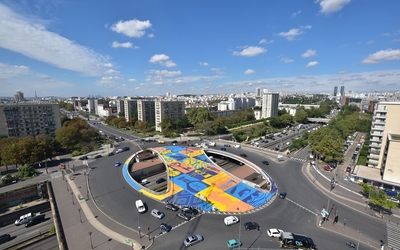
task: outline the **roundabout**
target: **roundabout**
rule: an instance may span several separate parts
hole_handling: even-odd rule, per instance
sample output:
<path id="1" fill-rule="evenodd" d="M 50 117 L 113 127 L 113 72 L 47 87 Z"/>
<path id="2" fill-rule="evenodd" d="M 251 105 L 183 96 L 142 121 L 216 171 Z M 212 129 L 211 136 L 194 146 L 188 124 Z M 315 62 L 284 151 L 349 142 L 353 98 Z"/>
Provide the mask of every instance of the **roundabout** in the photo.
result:
<path id="1" fill-rule="evenodd" d="M 164 203 L 172 203 L 181 206 L 190 206 L 206 212 L 232 213 L 256 211 L 266 206 L 276 198 L 277 188 L 273 181 L 264 170 L 240 157 L 213 149 L 206 149 L 194 147 L 176 146 L 153 147 L 137 152 L 126 160 L 123 169 L 123 176 L 129 185 L 144 195 Z M 166 172 L 166 184 L 158 185 L 153 188 L 140 184 L 150 176 Z M 216 159 L 220 159 L 226 165 L 230 165 L 228 170 L 216 164 Z"/>

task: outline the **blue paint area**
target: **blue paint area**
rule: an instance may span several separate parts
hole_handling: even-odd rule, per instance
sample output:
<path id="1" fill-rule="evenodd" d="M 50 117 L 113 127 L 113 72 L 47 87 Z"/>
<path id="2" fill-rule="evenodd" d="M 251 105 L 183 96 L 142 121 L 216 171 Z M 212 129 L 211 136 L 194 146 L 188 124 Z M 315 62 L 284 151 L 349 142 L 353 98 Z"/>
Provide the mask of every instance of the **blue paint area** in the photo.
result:
<path id="1" fill-rule="evenodd" d="M 205 183 L 200 181 L 197 179 L 192 177 L 187 174 L 181 174 L 183 175 L 176 176 L 173 180 L 174 183 L 179 186 L 186 190 L 194 195 L 195 194 L 210 186 Z"/>
<path id="2" fill-rule="evenodd" d="M 202 207 L 203 208 L 207 207 L 207 203 L 202 200 L 198 198 L 191 193 L 185 190 L 182 190 L 181 192 L 174 194 L 173 198 L 169 197 L 164 199 L 165 202 L 169 202 L 180 205 L 185 205 L 198 208 Z M 208 209 L 204 209 L 202 210 L 206 210 Z"/>
<path id="3" fill-rule="evenodd" d="M 240 200 L 243 200 L 256 190 L 245 184 L 241 183 L 240 183 L 230 188 L 225 192 L 231 195 Z"/>

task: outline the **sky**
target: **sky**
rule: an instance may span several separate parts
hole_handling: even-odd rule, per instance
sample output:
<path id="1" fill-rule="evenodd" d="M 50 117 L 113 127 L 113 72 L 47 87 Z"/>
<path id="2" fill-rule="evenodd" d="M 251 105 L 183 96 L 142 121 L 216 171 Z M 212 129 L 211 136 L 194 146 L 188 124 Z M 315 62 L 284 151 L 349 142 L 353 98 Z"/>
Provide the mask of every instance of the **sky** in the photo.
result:
<path id="1" fill-rule="evenodd" d="M 0 0 L 0 96 L 12 96 L 19 90 L 29 97 L 57 96 L 61 97 L 80 96 L 142 96 L 192 94 L 238 94 L 244 92 L 254 92 L 258 87 L 281 93 L 333 93 L 334 86 L 345 86 L 345 90 L 359 93 L 400 91 L 400 0 L 378 0 L 254 0 L 250 1 L 234 0 L 121 0 L 117 1 L 103 0 Z"/>

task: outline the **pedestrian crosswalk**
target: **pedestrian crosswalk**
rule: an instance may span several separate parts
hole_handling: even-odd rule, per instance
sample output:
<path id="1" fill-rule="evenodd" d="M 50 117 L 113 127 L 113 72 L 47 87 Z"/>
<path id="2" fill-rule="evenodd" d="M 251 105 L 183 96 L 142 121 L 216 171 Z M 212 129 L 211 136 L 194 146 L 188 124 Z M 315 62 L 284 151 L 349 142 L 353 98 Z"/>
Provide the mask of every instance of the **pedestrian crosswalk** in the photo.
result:
<path id="1" fill-rule="evenodd" d="M 400 226 L 397 224 L 392 223 L 388 222 L 387 225 L 387 235 L 388 245 L 388 249 L 400 249 Z"/>
<path id="2" fill-rule="evenodd" d="M 290 157 L 289 159 L 292 161 L 303 163 L 307 162 L 306 161 L 306 159 L 299 158 L 295 157 Z"/>

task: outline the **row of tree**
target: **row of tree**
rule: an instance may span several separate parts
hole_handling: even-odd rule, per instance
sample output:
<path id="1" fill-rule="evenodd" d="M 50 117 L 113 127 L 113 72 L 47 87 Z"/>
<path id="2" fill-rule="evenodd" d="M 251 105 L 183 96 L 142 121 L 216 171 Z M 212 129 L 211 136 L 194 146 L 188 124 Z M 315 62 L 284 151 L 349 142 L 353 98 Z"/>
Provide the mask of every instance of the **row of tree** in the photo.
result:
<path id="1" fill-rule="evenodd" d="M 369 199 L 371 204 L 378 206 L 380 208 L 384 208 L 391 209 L 395 208 L 399 205 L 389 199 L 389 197 L 385 191 L 374 186 L 371 186 L 366 183 L 362 183 L 363 192 L 364 196 L 368 198 Z M 396 199 L 400 201 L 400 195 L 397 195 Z"/>

